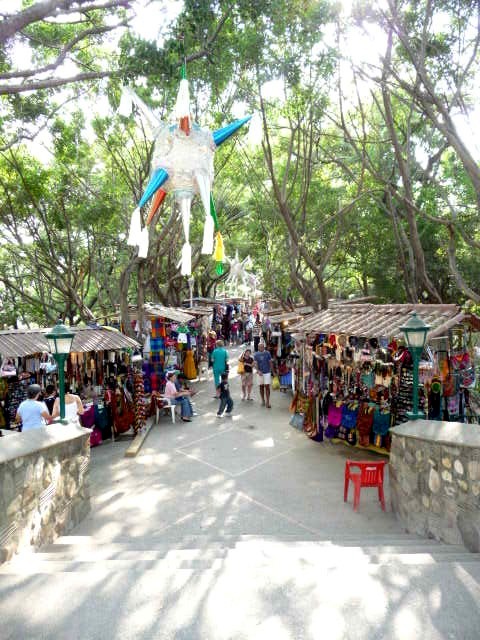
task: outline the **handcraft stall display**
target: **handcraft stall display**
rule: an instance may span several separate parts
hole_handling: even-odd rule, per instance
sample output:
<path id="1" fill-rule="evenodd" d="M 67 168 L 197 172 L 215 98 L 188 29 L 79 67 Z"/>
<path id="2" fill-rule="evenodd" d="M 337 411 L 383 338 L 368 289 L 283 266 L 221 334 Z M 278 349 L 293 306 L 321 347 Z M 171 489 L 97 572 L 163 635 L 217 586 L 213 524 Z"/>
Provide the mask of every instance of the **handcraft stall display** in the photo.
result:
<path id="1" fill-rule="evenodd" d="M 187 380 L 192 380 L 197 378 L 200 363 L 204 349 L 204 344 L 209 327 L 208 315 L 203 312 L 199 312 L 164 306 L 160 304 L 146 304 L 143 313 L 143 326 L 139 327 L 137 307 L 130 307 L 131 325 L 142 347 L 144 383 L 145 393 L 162 390 L 165 382 L 165 372 L 172 369 L 180 371 Z"/>
<path id="2" fill-rule="evenodd" d="M 291 408 L 293 414 L 291 423 L 319 442 L 325 438 L 386 452 L 390 449 L 390 427 L 407 420 L 406 413 L 412 409 L 413 363 L 410 354 L 404 345 L 402 328 L 414 310 L 430 328 L 419 371 L 420 385 L 420 407 L 429 419 L 467 422 L 476 420 L 470 401 L 470 394 L 475 385 L 474 334 L 480 327 L 480 317 L 464 312 L 455 305 L 388 305 L 357 304 L 337 306 L 308 317 L 294 327 L 296 362 L 296 386 Z"/>
<path id="3" fill-rule="evenodd" d="M 71 327 L 74 337 L 71 350 L 65 363 L 65 381 L 72 391 L 80 396 L 86 409 L 81 419 L 85 426 L 92 427 L 96 424 L 101 428 L 103 438 L 111 436 L 111 427 L 119 432 L 130 428 L 133 418 L 122 429 L 114 420 L 120 421 L 121 415 L 127 417 L 134 414 L 133 406 L 127 410 L 132 401 L 134 371 L 133 364 L 133 355 L 140 345 L 114 328 L 96 325 L 85 327 Z M 49 346 L 45 335 L 50 329 L 12 330 L 0 331 L 0 428 L 15 428 L 15 416 L 19 405 L 26 397 L 28 385 L 37 382 L 45 391 L 50 384 L 57 392 L 58 376 L 57 365 L 49 351 Z M 112 404 L 113 417 L 104 405 L 104 394 L 107 388 L 116 389 L 121 405 L 118 412 Z M 132 394 L 127 388 L 130 379 Z"/>

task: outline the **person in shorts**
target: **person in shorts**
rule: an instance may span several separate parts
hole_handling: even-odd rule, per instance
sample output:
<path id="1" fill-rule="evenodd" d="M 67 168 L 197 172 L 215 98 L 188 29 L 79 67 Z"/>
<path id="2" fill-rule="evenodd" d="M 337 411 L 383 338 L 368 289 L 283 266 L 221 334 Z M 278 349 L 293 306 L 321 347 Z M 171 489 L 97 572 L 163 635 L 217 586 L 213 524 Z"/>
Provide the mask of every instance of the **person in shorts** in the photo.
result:
<path id="1" fill-rule="evenodd" d="M 272 370 L 272 358 L 270 353 L 266 350 L 263 342 L 259 342 L 258 350 L 254 355 L 254 360 L 256 369 L 258 376 L 260 394 L 262 402 L 262 406 L 266 406 L 267 408 L 271 408 L 270 401 L 270 390 Z"/>
<path id="2" fill-rule="evenodd" d="M 250 349 L 246 349 L 244 353 L 240 356 L 239 361 L 244 363 L 244 371 L 241 375 L 242 395 L 241 400 L 253 401 L 251 395 L 253 383 L 253 373 L 254 359 L 252 356 Z"/>

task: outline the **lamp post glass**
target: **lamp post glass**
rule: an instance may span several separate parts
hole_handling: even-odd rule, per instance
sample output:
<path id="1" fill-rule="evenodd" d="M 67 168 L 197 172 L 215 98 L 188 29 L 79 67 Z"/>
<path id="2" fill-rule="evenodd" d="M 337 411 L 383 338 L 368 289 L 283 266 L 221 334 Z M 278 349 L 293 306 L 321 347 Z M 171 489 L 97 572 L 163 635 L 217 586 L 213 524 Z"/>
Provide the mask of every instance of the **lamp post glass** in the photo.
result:
<path id="1" fill-rule="evenodd" d="M 412 420 L 425 417 L 424 413 L 418 411 L 419 400 L 418 396 L 419 376 L 419 361 L 426 342 L 427 334 L 430 328 L 424 323 L 422 319 L 417 316 L 416 312 L 413 312 L 406 325 L 399 329 L 404 333 L 408 348 L 412 356 L 413 362 L 413 397 L 412 399 L 413 409 L 411 413 L 407 413 L 407 417 Z"/>
<path id="2" fill-rule="evenodd" d="M 65 394 L 64 367 L 66 358 L 70 352 L 74 336 L 74 333 L 69 330 L 59 319 L 54 328 L 45 336 L 49 345 L 49 349 L 56 361 L 58 366 L 59 382 L 60 416 L 62 422 L 65 418 Z"/>

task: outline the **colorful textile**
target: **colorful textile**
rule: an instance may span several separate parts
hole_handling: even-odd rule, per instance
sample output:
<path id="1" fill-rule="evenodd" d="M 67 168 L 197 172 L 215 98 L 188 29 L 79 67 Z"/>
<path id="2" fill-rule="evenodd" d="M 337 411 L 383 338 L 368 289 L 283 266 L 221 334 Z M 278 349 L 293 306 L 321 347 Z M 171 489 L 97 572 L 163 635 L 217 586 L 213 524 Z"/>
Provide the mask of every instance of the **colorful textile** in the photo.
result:
<path id="1" fill-rule="evenodd" d="M 329 406 L 328 411 L 328 425 L 332 427 L 339 427 L 342 421 L 342 406 L 339 402 L 338 404 L 334 402 Z"/>
<path id="2" fill-rule="evenodd" d="M 345 404 L 342 408 L 342 415 L 341 424 L 345 429 L 350 429 L 356 426 L 358 415 L 358 403 L 351 403 Z"/>

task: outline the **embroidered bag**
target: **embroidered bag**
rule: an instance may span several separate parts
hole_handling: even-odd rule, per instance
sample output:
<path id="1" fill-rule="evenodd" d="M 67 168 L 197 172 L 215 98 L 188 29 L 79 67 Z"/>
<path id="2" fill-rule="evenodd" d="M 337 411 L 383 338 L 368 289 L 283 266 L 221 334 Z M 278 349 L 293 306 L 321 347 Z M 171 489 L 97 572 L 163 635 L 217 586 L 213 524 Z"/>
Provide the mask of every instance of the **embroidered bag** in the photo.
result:
<path id="1" fill-rule="evenodd" d="M 373 422 L 373 432 L 377 435 L 382 436 L 389 432 L 390 424 L 390 412 L 385 413 L 377 409 L 374 413 Z"/>
<path id="2" fill-rule="evenodd" d="M 292 415 L 292 416 L 289 423 L 291 426 L 299 430 L 303 430 L 304 419 L 304 415 L 302 414 L 296 413 Z"/>
<path id="3" fill-rule="evenodd" d="M 329 426 L 334 427 L 339 427 L 341 423 L 342 419 L 342 404 L 334 402 L 329 405 L 328 411 L 328 422 Z"/>
<path id="4" fill-rule="evenodd" d="M 358 407 L 357 403 L 351 403 L 349 404 L 345 404 L 342 409 L 342 416 L 341 425 L 348 430 L 353 428 L 356 426 L 358 414 Z"/>

